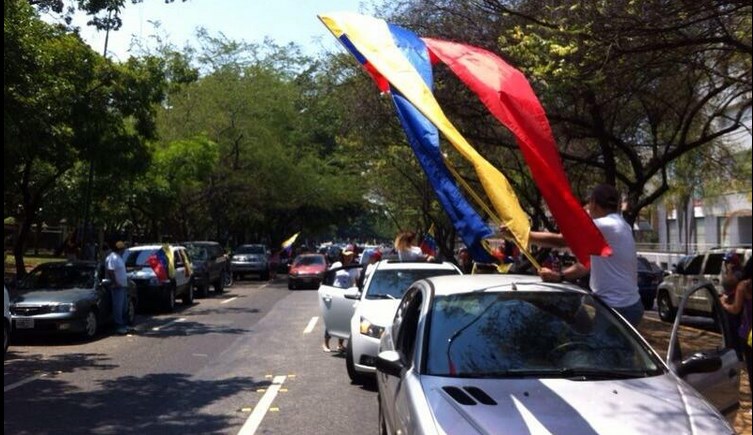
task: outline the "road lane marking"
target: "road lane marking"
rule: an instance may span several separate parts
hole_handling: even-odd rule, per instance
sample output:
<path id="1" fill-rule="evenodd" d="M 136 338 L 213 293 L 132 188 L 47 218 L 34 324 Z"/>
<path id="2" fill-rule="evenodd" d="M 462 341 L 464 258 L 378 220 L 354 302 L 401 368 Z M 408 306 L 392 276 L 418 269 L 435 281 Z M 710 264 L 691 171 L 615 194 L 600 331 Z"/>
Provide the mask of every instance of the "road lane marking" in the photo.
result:
<path id="1" fill-rule="evenodd" d="M 162 329 L 168 328 L 174 324 L 185 321 L 187 319 L 183 318 L 179 318 L 166 324 L 161 326 L 153 327 L 150 329 L 153 331 L 158 331 Z"/>
<path id="2" fill-rule="evenodd" d="M 228 303 L 238 298 L 239 297 L 234 297 L 227 299 L 222 301 L 222 302 L 219 303 L 223 304 Z"/>
<path id="3" fill-rule="evenodd" d="M 252 413 L 248 418 L 238 433 L 238 435 L 253 435 L 256 431 L 270 407 L 279 390 L 286 379 L 285 374 L 280 376 L 275 376 L 272 383 L 264 394 L 259 402 L 254 408 Z"/>
<path id="4" fill-rule="evenodd" d="M 39 375 L 33 376 L 30 377 L 4 387 L 4 393 L 28 383 L 29 383 L 47 376 L 47 375 L 48 374 L 44 373 Z"/>
<path id="5" fill-rule="evenodd" d="M 314 327 L 318 320 L 318 316 L 313 316 L 315 317 L 312 317 L 303 332 L 305 334 L 311 333 Z"/>

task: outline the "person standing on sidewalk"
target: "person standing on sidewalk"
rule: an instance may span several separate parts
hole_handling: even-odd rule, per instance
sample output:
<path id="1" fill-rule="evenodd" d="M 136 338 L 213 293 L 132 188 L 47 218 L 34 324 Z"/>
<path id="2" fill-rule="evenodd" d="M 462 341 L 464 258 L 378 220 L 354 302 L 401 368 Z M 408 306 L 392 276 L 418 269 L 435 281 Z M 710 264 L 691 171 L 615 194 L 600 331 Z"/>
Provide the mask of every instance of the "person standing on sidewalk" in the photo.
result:
<path id="1" fill-rule="evenodd" d="M 613 252 L 611 256 L 605 257 L 592 255 L 590 271 L 581 263 L 577 262 L 558 271 L 543 266 L 539 271 L 542 280 L 548 282 L 576 281 L 590 272 L 589 284 L 592 291 L 606 303 L 617 311 L 634 326 L 638 325 L 644 314 L 644 309 L 641 301 L 637 283 L 637 252 L 632 230 L 620 212 L 620 194 L 612 185 L 600 184 L 593 188 L 588 201 L 588 210 L 595 224 L 611 247 Z M 531 231 L 529 238 L 531 244 L 554 248 L 566 248 L 567 244 L 563 236 L 558 233 Z M 508 239 L 512 237 L 507 228 L 501 225 L 500 230 L 503 236 Z"/>
<path id="2" fill-rule="evenodd" d="M 117 241 L 113 250 L 106 259 L 106 273 L 111 282 L 110 287 L 112 306 L 113 319 L 116 327 L 116 332 L 121 335 L 125 335 L 128 331 L 126 322 L 127 288 L 128 285 L 125 264 L 122 255 L 125 249 L 125 243 L 122 241 Z"/>

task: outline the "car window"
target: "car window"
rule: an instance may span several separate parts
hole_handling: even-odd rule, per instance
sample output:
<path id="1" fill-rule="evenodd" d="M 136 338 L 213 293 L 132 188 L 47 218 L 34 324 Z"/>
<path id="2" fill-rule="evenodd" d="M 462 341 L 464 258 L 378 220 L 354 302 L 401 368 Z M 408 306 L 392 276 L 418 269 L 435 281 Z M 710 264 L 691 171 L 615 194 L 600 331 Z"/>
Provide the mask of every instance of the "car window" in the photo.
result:
<path id="1" fill-rule="evenodd" d="M 174 263 L 175 267 L 183 267 L 184 265 L 184 255 L 186 255 L 184 251 L 185 250 L 179 249 L 174 251 Z"/>
<path id="2" fill-rule="evenodd" d="M 417 290 L 411 290 L 404 299 L 405 305 L 401 316 L 402 320 L 401 325 L 395 343 L 395 347 L 401 354 L 404 362 L 408 363 L 412 359 L 418 332 L 418 324 L 420 316 L 423 297 L 423 293 Z"/>
<path id="3" fill-rule="evenodd" d="M 699 275 L 701 272 L 701 268 L 703 260 L 703 255 L 697 255 L 692 258 L 687 264 L 684 269 L 683 274 L 688 275 Z"/>
<path id="4" fill-rule="evenodd" d="M 194 261 L 204 261 L 208 259 L 209 255 L 207 248 L 201 246 L 193 245 L 188 245 L 186 248 L 190 259 Z"/>
<path id="5" fill-rule="evenodd" d="M 374 272 L 365 295 L 365 299 L 383 299 L 386 297 L 391 297 L 395 299 L 400 299 L 411 284 L 419 280 L 433 276 L 450 275 L 455 275 L 460 274 L 456 269 L 378 269 Z"/>
<path id="6" fill-rule="evenodd" d="M 90 266 L 68 265 L 63 264 L 59 265 L 50 265 L 36 268 L 29 273 L 19 284 L 19 288 L 27 290 L 41 289 L 52 290 L 63 290 L 77 288 L 93 288 L 95 285 L 95 266 Z"/>
<path id="7" fill-rule="evenodd" d="M 590 296 L 570 293 L 536 292 L 518 292 L 512 293 L 469 293 L 436 297 L 432 308 L 428 329 L 428 342 L 425 365 L 427 374 L 441 376 L 501 377 L 527 375 L 563 377 L 562 369 L 585 370 L 609 378 L 613 376 L 641 376 L 663 372 L 661 362 L 645 348 L 624 322 Z"/>
<path id="8" fill-rule="evenodd" d="M 129 250 L 125 251 L 124 255 L 126 267 L 144 266 L 148 266 L 148 258 L 157 251 L 153 249 L 140 249 L 131 251 Z"/>
<path id="9" fill-rule="evenodd" d="M 724 255 L 723 253 L 709 253 L 706 262 L 704 266 L 704 274 L 711 275 L 717 275 L 721 274 Z"/>
<path id="10" fill-rule="evenodd" d="M 243 245 L 238 247 L 236 251 L 237 254 L 265 254 L 266 250 L 264 246 L 260 245 Z"/>
<path id="11" fill-rule="evenodd" d="M 320 256 L 301 256 L 297 258 L 294 263 L 294 266 L 323 265 L 326 264 L 324 258 Z"/>

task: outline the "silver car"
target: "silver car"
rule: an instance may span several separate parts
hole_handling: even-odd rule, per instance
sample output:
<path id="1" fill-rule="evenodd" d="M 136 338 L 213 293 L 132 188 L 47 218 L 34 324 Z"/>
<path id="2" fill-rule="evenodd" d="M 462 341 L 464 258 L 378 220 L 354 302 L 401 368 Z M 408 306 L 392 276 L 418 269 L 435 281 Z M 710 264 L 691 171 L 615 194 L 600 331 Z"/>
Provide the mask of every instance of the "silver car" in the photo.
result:
<path id="1" fill-rule="evenodd" d="M 733 419 L 738 406 L 740 365 L 734 351 L 720 346 L 683 356 L 676 338 L 679 323 L 675 325 L 666 364 L 620 315 L 589 293 L 571 285 L 542 283 L 538 277 L 506 275 L 438 276 L 414 283 L 402 298 L 393 321 L 382 337 L 376 365 L 379 399 L 380 434 L 513 434 L 700 433 L 731 434 L 735 432 L 722 413 Z"/>

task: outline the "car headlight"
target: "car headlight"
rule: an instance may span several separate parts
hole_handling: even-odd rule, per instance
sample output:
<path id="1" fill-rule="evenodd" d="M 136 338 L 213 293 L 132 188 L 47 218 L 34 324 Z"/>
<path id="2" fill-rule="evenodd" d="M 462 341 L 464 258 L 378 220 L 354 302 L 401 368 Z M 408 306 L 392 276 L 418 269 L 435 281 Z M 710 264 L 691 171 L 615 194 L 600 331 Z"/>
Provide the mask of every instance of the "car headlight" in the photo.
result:
<path id="1" fill-rule="evenodd" d="M 50 312 L 53 313 L 62 313 L 75 312 L 76 310 L 76 305 L 72 303 L 62 303 L 58 304 L 52 305 L 50 307 Z"/>
<path id="2" fill-rule="evenodd" d="M 383 326 L 379 326 L 372 323 L 367 319 L 361 316 L 360 325 L 360 334 L 365 335 L 375 338 L 380 338 L 383 333 L 385 328 Z"/>

